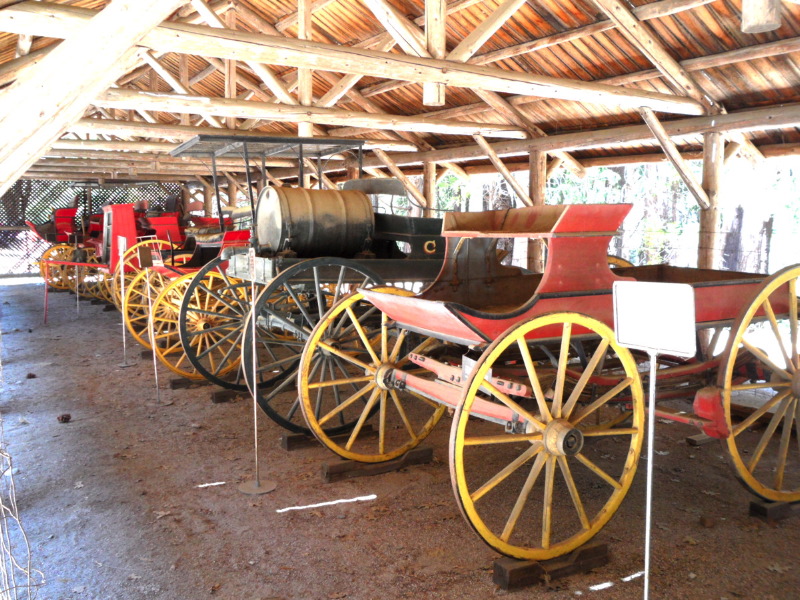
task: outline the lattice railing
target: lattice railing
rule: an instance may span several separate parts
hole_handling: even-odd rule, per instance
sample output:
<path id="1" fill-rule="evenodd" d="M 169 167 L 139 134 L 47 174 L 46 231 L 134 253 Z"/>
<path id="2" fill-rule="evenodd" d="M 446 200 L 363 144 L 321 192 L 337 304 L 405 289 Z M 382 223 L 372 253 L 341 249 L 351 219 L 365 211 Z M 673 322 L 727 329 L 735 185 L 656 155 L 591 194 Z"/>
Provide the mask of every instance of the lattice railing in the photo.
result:
<path id="1" fill-rule="evenodd" d="M 19 180 L 0 199 L 0 276 L 38 272 L 35 263 L 48 246 L 29 232 L 25 226 L 25 220 L 40 224 L 51 221 L 53 209 L 78 205 L 77 219 L 83 219 L 90 212 L 98 213 L 104 204 L 116 204 L 146 202 L 150 210 L 162 210 L 168 198 L 180 192 L 180 185 L 172 183 L 110 188 L 92 188 L 91 193 L 91 211 L 88 199 L 84 194 L 85 187 L 71 182 L 57 181 Z"/>

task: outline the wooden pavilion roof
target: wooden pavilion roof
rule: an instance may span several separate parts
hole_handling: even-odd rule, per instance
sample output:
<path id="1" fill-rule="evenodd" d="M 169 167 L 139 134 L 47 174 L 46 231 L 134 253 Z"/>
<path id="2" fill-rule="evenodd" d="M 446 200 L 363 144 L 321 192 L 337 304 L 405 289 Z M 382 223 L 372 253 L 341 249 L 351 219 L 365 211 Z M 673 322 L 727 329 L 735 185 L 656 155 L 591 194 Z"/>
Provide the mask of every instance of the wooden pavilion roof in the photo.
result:
<path id="1" fill-rule="evenodd" d="M 577 174 L 586 166 L 661 159 L 671 149 L 693 159 L 702 150 L 704 132 L 723 132 L 729 150 L 754 158 L 800 152 L 800 5 L 776 0 L 781 25 L 771 32 L 742 33 L 740 0 L 299 0 L 190 0 L 157 29 L 145 28 L 133 54 L 118 62 L 110 84 L 83 100 L 82 113 L 67 120 L 57 140 L 32 152 L 23 176 L 41 178 L 190 180 L 208 174 L 208 166 L 197 160 L 170 158 L 167 152 L 196 133 L 325 136 L 368 140 L 366 167 L 420 172 L 423 160 L 432 160 L 458 173 L 494 170 L 499 160 L 512 169 L 526 161 L 529 150 L 540 150 Z M 42 64 L 62 39 L 75 41 L 109 2 L 104 0 L 0 1 L 0 99 Z M 292 162 L 284 159 L 268 164 L 272 177 L 291 176 Z M 79 90 L 98 74 L 82 72 L 78 65 L 64 65 L 77 73 L 71 81 Z M 223 161 L 219 168 L 229 173 L 242 172 L 243 166 Z M 57 102 L 62 90 L 45 90 Z M 344 168 L 343 162 L 331 161 L 330 168 Z"/>

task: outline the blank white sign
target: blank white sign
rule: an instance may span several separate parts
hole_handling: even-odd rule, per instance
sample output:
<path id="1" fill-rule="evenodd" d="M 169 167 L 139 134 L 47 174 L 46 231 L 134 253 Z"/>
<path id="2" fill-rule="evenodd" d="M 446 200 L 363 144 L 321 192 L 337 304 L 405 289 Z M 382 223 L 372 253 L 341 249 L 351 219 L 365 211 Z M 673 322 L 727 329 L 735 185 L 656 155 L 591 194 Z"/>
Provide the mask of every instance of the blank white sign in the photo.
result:
<path id="1" fill-rule="evenodd" d="M 693 288 L 686 284 L 628 281 L 615 281 L 613 285 L 613 296 L 616 340 L 623 346 L 652 353 L 691 357 L 696 354 L 695 301 Z"/>

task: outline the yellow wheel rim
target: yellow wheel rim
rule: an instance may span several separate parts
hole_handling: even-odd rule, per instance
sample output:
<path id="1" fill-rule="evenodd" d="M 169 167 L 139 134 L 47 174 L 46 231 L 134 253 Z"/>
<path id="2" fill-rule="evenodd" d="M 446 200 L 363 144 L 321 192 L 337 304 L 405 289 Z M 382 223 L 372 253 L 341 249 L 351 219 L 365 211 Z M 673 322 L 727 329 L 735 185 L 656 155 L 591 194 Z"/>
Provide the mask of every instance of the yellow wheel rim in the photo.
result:
<path id="1" fill-rule="evenodd" d="M 116 265 L 113 278 L 111 282 L 112 297 L 117 308 L 121 310 L 122 291 L 120 287 L 120 273 L 125 267 L 125 280 L 124 284 L 126 289 L 132 281 L 135 276 L 141 269 L 139 262 L 139 248 L 149 248 L 152 250 L 168 250 L 177 247 L 177 245 L 164 240 L 146 240 L 137 243 L 126 250 L 121 259 Z"/>
<path id="2" fill-rule="evenodd" d="M 154 302 L 153 311 L 151 315 L 154 335 L 152 348 L 160 362 L 174 373 L 184 378 L 198 380 L 204 379 L 203 375 L 196 370 L 189 360 L 181 343 L 179 332 L 179 315 L 182 301 L 189 285 L 196 273 L 188 273 L 172 281 L 163 288 Z M 220 374 L 224 374 L 227 370 L 222 370 Z"/>
<path id="3" fill-rule="evenodd" d="M 136 274 L 131 283 L 125 290 L 125 305 L 126 311 L 124 317 L 125 324 L 132 337 L 144 347 L 150 349 L 151 345 L 149 338 L 148 324 L 151 302 L 155 307 L 155 301 L 161 291 L 169 282 L 160 272 L 152 269 L 144 269 Z"/>
<path id="4" fill-rule="evenodd" d="M 412 366 L 402 351 L 409 336 L 405 330 L 394 329 L 386 316 L 364 300 L 363 294 L 356 292 L 340 300 L 323 317 L 313 330 L 305 346 L 299 366 L 298 381 L 301 408 L 308 427 L 325 446 L 344 458 L 364 462 L 382 462 L 398 457 L 416 446 L 427 436 L 443 414 L 444 407 L 418 395 L 403 391 L 382 389 L 378 383 L 380 366 L 390 365 L 399 369 L 407 369 Z M 339 423 L 354 422 L 354 427 L 347 439 L 329 437 L 325 430 Z M 435 341 L 428 337 L 412 350 L 418 353 Z M 407 295 L 414 294 L 398 288 L 384 288 L 392 293 Z M 366 431 L 364 424 L 373 417 L 375 432 Z"/>
<path id="5" fill-rule="evenodd" d="M 43 253 L 40 264 L 40 273 L 47 281 L 52 288 L 65 290 L 70 289 L 69 282 L 67 275 L 67 267 L 64 265 L 49 265 L 45 264 L 44 260 L 65 261 L 70 261 L 74 252 L 74 247 L 66 244 L 58 244 L 49 248 Z"/>
<path id="6" fill-rule="evenodd" d="M 730 460 L 738 478 L 754 493 L 770 501 L 800 502 L 800 445 L 797 441 L 800 436 L 800 357 L 798 353 L 798 282 L 800 266 L 792 266 L 782 270 L 765 280 L 755 298 L 734 323 L 725 361 L 719 373 L 718 385 L 722 388 L 726 422 L 732 434 L 725 440 Z M 750 363 L 747 374 L 760 373 L 757 377 L 742 374 L 736 363 L 748 358 Z M 788 306 L 788 311 L 780 313 L 777 306 Z"/>
<path id="7" fill-rule="evenodd" d="M 450 461 L 452 486 L 463 515 L 482 539 L 493 548 L 506 555 L 529 560 L 545 560 L 568 553 L 590 540 L 613 516 L 633 481 L 643 439 L 644 407 L 641 381 L 630 351 L 617 345 L 611 328 L 589 317 L 575 313 L 556 313 L 539 317 L 512 327 L 484 351 L 466 387 L 451 428 Z M 595 397 L 586 397 L 586 380 L 571 381 L 564 375 L 568 364 L 577 358 L 570 342 L 574 331 L 599 337 L 600 343 L 591 354 L 585 371 L 587 380 L 609 351 L 617 355 L 623 367 L 619 384 Z M 616 400 L 631 403 L 631 425 L 608 425 L 602 429 L 581 428 L 593 414 Z M 540 339 L 537 329 L 559 327 L 561 335 L 548 341 L 558 359 L 555 373 L 534 363 L 527 339 Z M 496 373 L 510 366 L 516 366 L 514 381 L 531 391 L 523 398 L 504 394 L 487 379 L 491 370 Z M 476 407 L 485 412 L 487 403 L 519 417 L 514 433 L 506 433 L 506 424 L 470 416 Z"/>

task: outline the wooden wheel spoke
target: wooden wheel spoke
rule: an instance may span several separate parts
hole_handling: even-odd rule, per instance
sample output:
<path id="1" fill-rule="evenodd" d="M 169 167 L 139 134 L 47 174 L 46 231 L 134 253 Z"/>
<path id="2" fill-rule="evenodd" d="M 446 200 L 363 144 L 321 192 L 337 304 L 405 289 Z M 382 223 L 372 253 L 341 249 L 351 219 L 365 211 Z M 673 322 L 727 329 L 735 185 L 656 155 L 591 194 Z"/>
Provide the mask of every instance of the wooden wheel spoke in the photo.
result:
<path id="1" fill-rule="evenodd" d="M 368 401 L 364 407 L 354 428 L 344 448 L 349 451 L 357 439 L 361 431 L 366 420 L 370 414 L 374 406 L 383 391 L 375 386 Z"/>
<path id="2" fill-rule="evenodd" d="M 398 337 L 397 337 L 393 348 L 388 358 L 388 362 L 395 362 L 399 355 L 408 332 L 409 331 L 404 329 L 399 332 Z"/>
<path id="3" fill-rule="evenodd" d="M 397 392 L 393 389 L 389 390 L 395 407 L 411 439 L 415 441 L 417 440 L 417 436 L 404 408 Z"/>
<path id="4" fill-rule="evenodd" d="M 640 431 L 635 428 L 612 428 L 610 429 L 600 429 L 582 432 L 584 437 L 591 437 L 614 436 L 635 435 Z"/>
<path id="5" fill-rule="evenodd" d="M 591 377 L 601 360 L 605 358 L 605 354 L 610 342 L 604 339 L 601 342 L 572 391 L 562 411 L 564 418 L 569 418 L 590 377 Z"/>
<path id="6" fill-rule="evenodd" d="M 378 450 L 379 454 L 385 454 L 386 430 L 386 401 L 388 394 L 388 390 L 381 390 L 379 396 L 379 443 Z"/>
<path id="7" fill-rule="evenodd" d="M 561 418 L 562 414 L 562 406 L 566 369 L 567 364 L 569 357 L 571 330 L 571 323 L 564 323 L 557 369 L 557 374 L 555 384 L 554 396 L 552 404 L 552 414 L 554 418 Z"/>
<path id="8" fill-rule="evenodd" d="M 317 301 L 318 315 L 322 316 L 326 311 L 324 300 L 324 291 L 321 284 L 318 267 L 314 266 L 312 270 L 314 279 L 315 289 L 315 293 Z"/>
<path id="9" fill-rule="evenodd" d="M 792 402 L 792 398 L 783 401 L 780 406 L 773 415 L 766 429 L 762 435 L 755 449 L 747 466 L 751 474 L 753 474 L 764 453 L 778 426 L 783 419 L 789 406 Z"/>
<path id="10" fill-rule="evenodd" d="M 791 380 L 791 376 L 787 371 L 776 364 L 760 349 L 753 345 L 743 338 L 742 339 L 742 343 L 746 349 L 774 372 L 778 374 L 786 380 Z"/>
<path id="11" fill-rule="evenodd" d="M 783 381 L 781 382 L 764 382 L 734 385 L 729 388 L 733 391 L 738 391 L 762 389 L 772 389 L 774 388 L 779 389 L 791 387 L 791 383 L 787 381 Z"/>
<path id="12" fill-rule="evenodd" d="M 777 344 L 783 356 L 789 371 L 794 372 L 796 369 L 793 361 L 786 349 L 784 343 L 774 311 L 768 297 L 766 298 L 763 304 L 772 332 L 776 339 Z"/>
<path id="13" fill-rule="evenodd" d="M 374 376 L 362 376 L 360 377 L 350 377 L 323 381 L 311 383 L 308 383 L 308 388 L 313 389 L 333 387 L 344 385 L 351 383 L 361 383 L 374 381 Z"/>
<path id="14" fill-rule="evenodd" d="M 541 442 L 543 436 L 542 432 L 535 432 L 537 433 L 488 435 L 465 437 L 463 441 L 464 446 L 473 446 L 516 443 L 525 442 Z"/>
<path id="15" fill-rule="evenodd" d="M 332 418 L 339 414 L 353 404 L 367 393 L 373 391 L 376 387 L 375 383 L 370 383 L 358 391 L 350 396 L 333 409 L 318 419 L 319 424 L 323 425 L 329 421 Z"/>
<path id="16" fill-rule="evenodd" d="M 788 456 L 788 452 L 791 439 L 793 422 L 795 417 L 798 402 L 798 398 L 793 398 L 788 407 L 784 423 L 782 428 L 780 444 L 778 452 L 778 463 L 776 468 L 774 488 L 780 491 L 783 487 L 783 480 Z"/>
<path id="17" fill-rule="evenodd" d="M 787 388 L 771 398 L 742 421 L 732 428 L 732 436 L 737 436 L 749 427 L 778 403 L 785 399 L 791 392 Z"/>
<path id="18" fill-rule="evenodd" d="M 507 407 L 527 420 L 535 427 L 540 430 L 545 430 L 545 425 L 529 412 L 513 400 L 503 392 L 497 389 L 492 383 L 485 379 L 484 380 L 481 387 L 486 389 L 498 400 Z"/>
<path id="19" fill-rule="evenodd" d="M 544 446 L 540 443 L 533 445 L 504 467 L 477 489 L 469 494 L 472 502 L 476 502 L 501 483 L 532 458 L 542 452 Z"/>
<path id="20" fill-rule="evenodd" d="M 566 457 L 558 455 L 557 459 L 562 475 L 569 491 L 572 502 L 584 530 L 589 529 L 590 523 L 584 508 L 576 485 L 571 473 L 568 462 Z"/>
<path id="21" fill-rule="evenodd" d="M 615 489 L 621 489 L 621 484 L 615 479 L 598 466 L 582 453 L 579 453 L 574 457 L 578 460 L 592 472 Z"/>
<path id="22" fill-rule="evenodd" d="M 381 364 L 381 360 L 375 352 L 362 326 L 351 307 L 347 306 L 346 311 L 352 322 L 354 328 L 361 340 L 366 350 L 369 354 L 376 366 Z"/>
<path id="23" fill-rule="evenodd" d="M 539 410 L 544 422 L 548 423 L 553 419 L 546 401 L 539 378 L 534 365 L 528 346 L 524 338 L 516 340 L 521 353 L 528 377 L 530 381 Z"/>
<path id="24" fill-rule="evenodd" d="M 365 370 L 365 372 L 374 373 L 375 369 L 371 366 L 340 350 L 324 342 L 320 341 L 319 343 L 319 347 L 324 350 L 339 357 L 348 362 Z"/>
<path id="25" fill-rule="evenodd" d="M 507 519 L 500 537 L 504 541 L 508 541 L 510 538 L 527 501 L 531 491 L 537 480 L 548 458 L 545 453 L 540 453 L 536 458 L 531 468 L 523 486 Z"/>
<path id="26" fill-rule="evenodd" d="M 797 281 L 795 278 L 791 278 L 788 283 L 789 291 L 789 300 L 788 298 L 789 310 L 790 338 L 792 363 L 795 368 L 800 368 L 800 358 L 798 355 L 798 301 L 796 285 Z"/>
<path id="27" fill-rule="evenodd" d="M 627 388 L 633 383 L 633 378 L 628 377 L 620 381 L 617 385 L 580 411 L 571 421 L 573 426 L 576 426 L 587 417 L 603 406 Z"/>
<path id="28" fill-rule="evenodd" d="M 387 361 L 389 356 L 388 347 L 388 317 L 384 312 L 381 315 L 380 339 L 381 353 L 381 361 Z"/>
<path id="29" fill-rule="evenodd" d="M 552 525 L 552 516 L 553 494 L 556 456 L 548 456 L 546 464 L 545 483 L 542 520 L 542 548 L 550 548 Z"/>
<path id="30" fill-rule="evenodd" d="M 310 328 L 313 328 L 316 324 L 316 322 L 311 316 L 308 312 L 307 308 L 303 302 L 288 282 L 284 284 L 284 286 L 287 292 L 309 325 Z M 297 327 L 295 324 L 293 327 Z"/>

